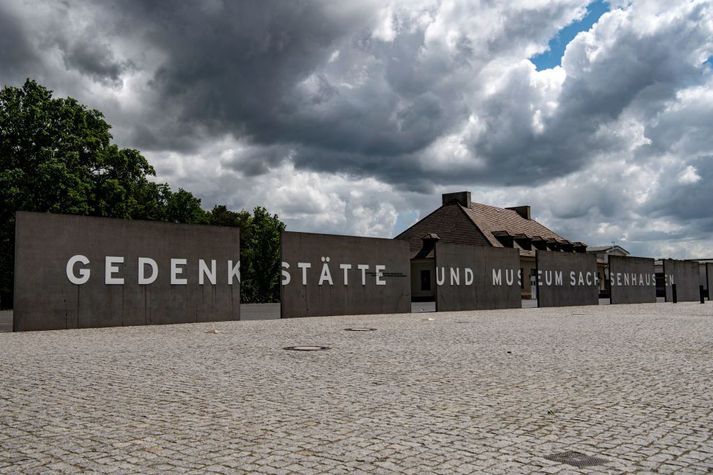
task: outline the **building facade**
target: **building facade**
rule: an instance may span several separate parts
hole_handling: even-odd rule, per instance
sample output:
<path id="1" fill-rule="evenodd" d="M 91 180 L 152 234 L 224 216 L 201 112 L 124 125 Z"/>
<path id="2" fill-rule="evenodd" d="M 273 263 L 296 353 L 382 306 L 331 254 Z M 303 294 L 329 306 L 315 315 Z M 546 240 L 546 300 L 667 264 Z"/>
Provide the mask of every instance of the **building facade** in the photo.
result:
<path id="1" fill-rule="evenodd" d="M 520 256 L 522 298 L 534 298 L 535 254 L 537 250 L 572 252 L 586 252 L 587 246 L 580 242 L 571 242 L 546 227 L 532 218 L 530 205 L 507 208 L 500 208 L 471 201 L 471 192 L 464 192 L 442 194 L 442 205 L 437 209 L 394 238 L 409 241 L 411 257 L 412 296 L 414 300 L 431 301 L 435 295 L 435 272 L 434 249 L 437 242 L 483 246 L 515 248 L 519 250 Z"/>

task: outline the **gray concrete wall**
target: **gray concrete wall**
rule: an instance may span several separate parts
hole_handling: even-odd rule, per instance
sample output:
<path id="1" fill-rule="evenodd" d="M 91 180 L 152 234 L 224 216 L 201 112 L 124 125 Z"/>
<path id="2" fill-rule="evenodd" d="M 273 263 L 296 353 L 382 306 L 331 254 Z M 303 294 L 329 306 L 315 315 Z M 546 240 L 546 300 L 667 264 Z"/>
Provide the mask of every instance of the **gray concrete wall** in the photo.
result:
<path id="1" fill-rule="evenodd" d="M 536 255 L 538 278 L 537 288 L 538 296 L 538 307 L 570 306 L 575 305 L 598 305 L 598 287 L 596 256 L 583 253 L 572 253 L 545 251 L 537 251 Z"/>
<path id="2" fill-rule="evenodd" d="M 353 314 L 408 313 L 411 309 L 410 260 L 408 241 L 398 240 L 290 232 L 283 232 L 281 245 L 283 266 L 281 292 L 282 318 Z M 352 266 L 346 270 L 347 279 L 345 283 L 345 270 L 339 266 Z M 299 267 L 300 263 L 311 266 L 303 269 Z M 363 272 L 358 265 L 368 266 Z"/>
<path id="3" fill-rule="evenodd" d="M 672 284 L 676 284 L 677 298 L 678 302 L 694 301 L 698 301 L 700 297 L 699 290 L 699 266 L 698 262 L 669 259 L 663 259 L 663 270 L 666 277 L 666 302 L 673 302 L 672 288 Z"/>
<path id="4" fill-rule="evenodd" d="M 609 255 L 609 266 L 611 302 L 613 304 L 656 303 L 656 287 L 654 263 L 654 259 L 646 258 Z"/>
<path id="5" fill-rule="evenodd" d="M 436 245 L 435 255 L 436 263 L 436 307 L 438 311 L 447 311 L 508 308 L 522 308 L 521 293 L 519 275 L 520 259 L 518 250 L 470 245 L 440 243 Z"/>
<path id="6" fill-rule="evenodd" d="M 239 228 L 185 225 L 154 222 L 19 212 L 17 216 L 16 241 L 14 331 L 18 331 L 231 320 L 238 320 L 240 315 L 240 291 L 237 279 L 228 285 L 228 261 L 239 262 Z M 158 266 L 158 276 L 154 283 L 138 284 L 138 257 L 152 258 Z M 68 276 L 68 260 L 74 255 L 83 255 L 89 260 L 88 264 L 78 263 L 70 267 L 70 275 L 77 276 L 89 269 L 89 280 L 85 283 L 73 285 Z M 216 284 L 212 285 L 206 277 L 203 286 L 199 284 L 199 259 L 204 259 L 209 267 L 212 259 L 216 261 Z M 109 277 L 125 279 L 123 284 L 106 284 L 107 256 L 120 257 L 124 260 Z M 177 274 L 171 284 L 171 258 L 187 260 L 185 265 L 175 262 Z M 151 276 L 150 267 L 144 266 L 147 270 L 145 277 Z M 186 278 L 185 285 L 179 279 Z"/>
<path id="7" fill-rule="evenodd" d="M 707 265 L 706 263 L 707 277 L 708 300 L 713 300 L 713 263 L 708 263 Z"/>

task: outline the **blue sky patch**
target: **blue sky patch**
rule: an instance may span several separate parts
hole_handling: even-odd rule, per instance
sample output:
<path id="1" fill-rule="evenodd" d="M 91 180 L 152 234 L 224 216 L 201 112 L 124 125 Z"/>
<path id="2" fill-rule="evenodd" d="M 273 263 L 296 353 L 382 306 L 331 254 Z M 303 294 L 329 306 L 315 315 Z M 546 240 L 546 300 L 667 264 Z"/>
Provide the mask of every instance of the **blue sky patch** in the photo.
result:
<path id="1" fill-rule="evenodd" d="M 538 71 L 546 69 L 550 69 L 560 65 L 563 54 L 567 45 L 579 32 L 589 30 L 599 19 L 604 13 L 610 10 L 609 4 L 603 0 L 597 0 L 588 4 L 586 14 L 582 19 L 574 22 L 561 29 L 549 42 L 547 51 L 529 58 L 535 65 Z"/>

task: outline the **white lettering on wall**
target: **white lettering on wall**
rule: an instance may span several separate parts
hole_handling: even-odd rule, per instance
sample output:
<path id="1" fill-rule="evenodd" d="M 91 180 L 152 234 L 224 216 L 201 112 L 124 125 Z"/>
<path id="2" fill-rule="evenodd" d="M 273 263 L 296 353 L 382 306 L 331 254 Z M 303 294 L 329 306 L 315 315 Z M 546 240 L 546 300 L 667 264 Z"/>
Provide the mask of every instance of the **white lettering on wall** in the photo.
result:
<path id="1" fill-rule="evenodd" d="M 352 269 L 352 265 L 350 264 L 340 264 L 339 268 L 343 270 L 343 285 L 348 286 L 348 271 Z"/>
<path id="2" fill-rule="evenodd" d="M 68 261 L 66 267 L 66 274 L 68 279 L 72 284 L 79 285 L 85 284 L 89 279 L 91 273 L 89 269 L 84 268 L 80 268 L 78 274 L 74 273 L 75 264 L 80 263 L 87 266 L 90 262 L 86 256 L 82 255 L 73 255 Z"/>
<path id="3" fill-rule="evenodd" d="M 216 285 L 217 269 L 216 260 L 210 260 L 210 268 L 203 259 L 199 259 L 199 285 L 204 285 L 205 277 L 207 277 L 209 281 L 212 285 Z"/>
<path id="4" fill-rule="evenodd" d="M 361 272 L 361 278 L 362 286 L 366 286 L 366 272 L 369 268 L 369 265 L 364 264 L 360 264 L 356 266 Z"/>
<path id="5" fill-rule="evenodd" d="M 182 274 L 184 269 L 183 268 L 187 263 L 187 259 L 180 258 L 170 258 L 170 281 L 171 285 L 187 285 L 187 279 L 179 276 L 183 275 Z"/>
<path id="6" fill-rule="evenodd" d="M 120 271 L 120 270 L 117 264 L 123 264 L 124 260 L 124 257 L 116 256 L 105 256 L 105 285 L 124 285 L 124 277 L 115 277 L 114 274 Z"/>
<path id="7" fill-rule="evenodd" d="M 239 260 L 234 264 L 232 260 L 228 260 L 228 285 L 233 285 L 234 279 L 238 279 L 237 280 L 239 284 L 241 280 L 240 273 L 240 262 Z"/>
<path id="8" fill-rule="evenodd" d="M 329 283 L 330 286 L 333 286 L 333 282 L 330 269 L 328 264 L 330 261 L 330 257 L 320 257 L 323 264 L 319 280 L 318 285 L 322 286 L 325 281 Z"/>
<path id="9" fill-rule="evenodd" d="M 450 268 L 450 285 L 460 285 L 460 268 Z"/>
<path id="10" fill-rule="evenodd" d="M 383 272 L 387 266 L 383 265 L 375 265 L 376 279 L 376 284 L 377 286 L 381 286 L 386 285 L 386 282 L 383 277 Z"/>
<path id="11" fill-rule="evenodd" d="M 469 286 L 473 284 L 474 280 L 474 274 L 472 269 L 470 268 L 465 268 L 464 271 L 464 282 L 466 286 Z"/>
<path id="12" fill-rule="evenodd" d="M 501 286 L 502 284 L 502 274 L 501 269 L 497 269 L 493 268 L 492 271 L 492 285 L 495 286 Z"/>
<path id="13" fill-rule="evenodd" d="M 158 266 L 155 260 L 150 258 L 144 257 L 138 257 L 138 285 L 149 285 L 153 283 L 157 280 L 158 276 Z M 151 268 L 151 272 L 150 276 L 146 277 L 146 266 L 148 266 Z"/>
<path id="14" fill-rule="evenodd" d="M 438 286 L 440 286 L 444 285 L 445 281 L 445 267 L 441 267 L 440 270 L 440 276 L 439 274 L 439 270 L 440 269 L 436 268 L 436 281 Z"/>
<path id="15" fill-rule="evenodd" d="M 612 272 L 610 275 L 610 280 L 611 286 L 619 287 L 628 286 L 638 286 L 642 287 L 655 285 L 655 274 L 631 273 L 630 275 L 630 279 L 626 279 L 629 274 L 616 272 Z M 597 275 L 595 275 L 595 281 L 598 285 L 599 280 Z"/>
<path id="16" fill-rule="evenodd" d="M 74 255 L 68 259 L 65 269 L 66 276 L 70 283 L 77 285 L 82 285 L 87 283 L 92 275 L 90 261 L 85 255 Z M 126 257 L 122 256 L 104 256 L 104 285 L 123 285 L 127 282 L 123 273 Z M 159 264 L 155 259 L 141 256 L 137 258 L 136 283 L 141 286 L 154 284 L 157 280 L 159 275 Z M 209 284 L 217 285 L 218 264 L 215 259 L 208 260 L 198 259 L 196 263 L 199 285 Z M 169 280 L 171 285 L 188 285 L 188 280 L 185 275 L 186 267 L 189 263 L 186 258 L 170 258 Z M 235 281 L 240 282 L 240 261 L 227 260 L 227 283 L 232 286 Z M 289 267 L 285 262 L 282 268 Z M 283 270 L 283 281 L 286 273 Z M 289 273 L 287 278 L 289 282 Z"/>
<path id="17" fill-rule="evenodd" d="M 281 265 L 282 265 L 282 271 L 281 269 L 282 278 L 281 285 L 288 285 L 291 281 L 291 276 L 288 271 L 289 267 L 290 267 L 289 263 L 283 261 Z"/>
<path id="18" fill-rule="evenodd" d="M 302 285 L 305 286 L 307 285 L 307 269 L 311 268 L 311 263 L 302 262 L 298 262 L 296 266 L 302 270 Z"/>
<path id="19" fill-rule="evenodd" d="M 515 278 L 514 277 L 514 270 L 512 269 L 506 269 L 505 272 L 506 285 L 511 287 L 514 283 Z"/>
<path id="20" fill-rule="evenodd" d="M 331 257 L 324 256 L 320 258 L 321 264 L 319 276 L 311 277 L 308 270 L 312 268 L 313 264 L 309 262 L 297 262 L 296 267 L 301 269 L 302 285 L 307 286 L 309 282 L 315 283 L 320 286 L 328 285 L 333 287 L 335 277 L 339 279 L 340 273 L 332 274 L 332 266 L 338 267 L 342 272 L 344 286 L 350 286 L 350 271 L 357 269 L 361 278 L 361 285 L 366 287 L 367 278 L 373 274 L 368 271 L 373 267 L 369 264 L 351 264 L 343 263 L 337 264 L 331 262 Z M 385 273 L 387 266 L 378 264 L 373 266 L 374 270 L 373 275 L 374 275 L 375 285 L 379 286 L 383 286 L 387 285 Z M 281 285 L 285 286 L 291 283 L 290 263 L 285 262 L 281 262 L 282 274 Z"/>

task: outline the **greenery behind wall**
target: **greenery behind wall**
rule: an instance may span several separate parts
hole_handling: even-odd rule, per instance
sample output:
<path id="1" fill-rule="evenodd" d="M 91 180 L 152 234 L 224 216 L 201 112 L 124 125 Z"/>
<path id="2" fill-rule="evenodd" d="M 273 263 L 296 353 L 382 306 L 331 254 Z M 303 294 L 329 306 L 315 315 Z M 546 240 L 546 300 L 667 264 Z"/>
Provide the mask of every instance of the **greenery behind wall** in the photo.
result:
<path id="1" fill-rule="evenodd" d="M 174 192 L 168 184 L 151 181 L 149 177 L 155 176 L 155 170 L 137 150 L 120 148 L 111 143 L 110 126 L 99 111 L 89 109 L 72 98 L 53 98 L 50 90 L 28 79 L 22 87 L 4 87 L 0 92 L 0 308 L 12 308 L 15 212 L 19 210 L 133 219 L 156 220 L 178 223 L 236 226 L 241 227 L 241 302 L 247 303 L 279 302 L 280 232 L 286 228 L 276 215 L 271 215 L 264 207 L 257 207 L 251 212 L 243 210 L 234 212 L 221 205 L 207 211 L 201 207 L 201 200 L 182 188 Z"/>

